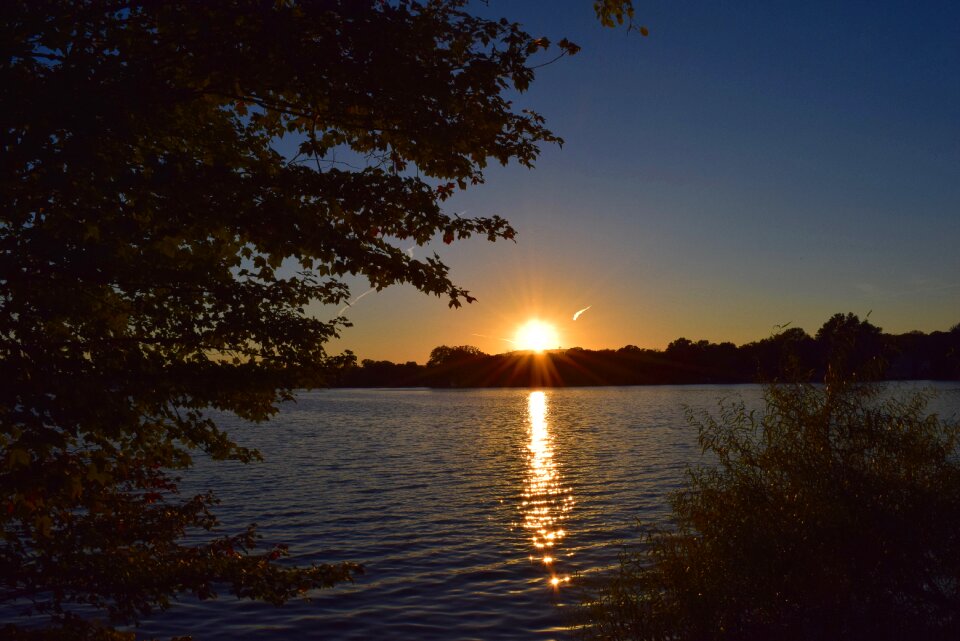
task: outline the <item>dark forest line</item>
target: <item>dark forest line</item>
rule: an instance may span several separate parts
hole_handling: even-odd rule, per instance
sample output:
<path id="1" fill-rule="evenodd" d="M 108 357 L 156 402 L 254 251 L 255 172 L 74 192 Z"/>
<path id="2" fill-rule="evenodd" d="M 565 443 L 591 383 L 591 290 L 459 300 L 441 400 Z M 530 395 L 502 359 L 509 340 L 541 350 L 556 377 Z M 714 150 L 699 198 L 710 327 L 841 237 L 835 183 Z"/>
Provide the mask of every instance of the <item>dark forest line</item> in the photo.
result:
<path id="1" fill-rule="evenodd" d="M 768 338 L 738 346 L 729 342 L 715 343 L 678 338 L 664 350 L 647 349 L 629 345 L 616 349 L 590 350 L 573 348 L 536 354 L 522 351 L 491 356 L 472 346 L 439 346 L 433 350 L 426 365 L 365 359 L 358 364 L 355 359 L 338 371 L 330 382 L 333 387 L 506 387 L 750 383 L 786 380 L 822 381 L 828 366 L 878 380 L 960 380 L 960 323 L 948 331 L 885 334 L 880 328 L 852 314 L 835 314 L 812 336 L 800 328 L 788 328 Z"/>

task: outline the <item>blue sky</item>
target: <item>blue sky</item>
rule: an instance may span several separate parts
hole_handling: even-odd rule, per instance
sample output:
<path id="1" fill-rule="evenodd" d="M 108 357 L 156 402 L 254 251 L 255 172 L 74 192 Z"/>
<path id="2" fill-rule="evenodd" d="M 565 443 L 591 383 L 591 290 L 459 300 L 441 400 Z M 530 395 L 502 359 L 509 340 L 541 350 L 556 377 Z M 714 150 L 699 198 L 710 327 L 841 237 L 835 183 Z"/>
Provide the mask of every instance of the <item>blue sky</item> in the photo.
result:
<path id="1" fill-rule="evenodd" d="M 491 0 L 481 11 L 521 22 L 532 33 L 558 39 L 564 35 L 583 47 L 582 53 L 540 69 L 531 90 L 515 98 L 517 106 L 535 108 L 566 141 L 563 148 L 545 147 L 536 169 L 490 167 L 486 184 L 448 200 L 451 211 L 507 217 L 520 230 L 517 244 L 475 240 L 416 251 L 437 251 L 451 267 L 454 279 L 477 295 L 480 301 L 462 310 L 447 310 L 445 303 L 401 286 L 366 297 L 347 313 L 355 324 L 334 347 L 351 348 L 362 358 L 425 361 L 432 346 L 473 344 L 488 352 L 508 351 L 516 326 L 534 316 L 556 324 L 562 346 L 617 347 L 627 344 L 661 348 L 676 337 L 741 343 L 769 336 L 776 325 L 789 322 L 812 333 L 833 313 L 853 311 L 891 332 L 946 329 L 960 321 L 960 3 L 938 2 L 638 2 L 637 19 L 650 28 L 650 37 L 601 28 L 593 18 L 590 0 L 548 1 Z M 570 315 L 589 304 L 593 307 L 574 323 Z"/>

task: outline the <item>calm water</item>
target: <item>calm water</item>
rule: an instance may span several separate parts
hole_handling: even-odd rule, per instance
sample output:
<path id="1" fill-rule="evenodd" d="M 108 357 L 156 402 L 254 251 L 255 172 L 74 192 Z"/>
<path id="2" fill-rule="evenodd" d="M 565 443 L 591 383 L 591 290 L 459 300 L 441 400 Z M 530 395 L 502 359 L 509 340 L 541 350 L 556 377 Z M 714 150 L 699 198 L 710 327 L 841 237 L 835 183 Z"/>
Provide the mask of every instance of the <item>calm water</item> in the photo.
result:
<path id="1" fill-rule="evenodd" d="M 292 602 L 281 608 L 226 599 L 201 603 L 184 600 L 158 620 L 144 623 L 142 633 L 161 635 L 192 633 L 197 640 L 256 639 L 523 639 L 570 639 L 566 614 L 577 601 L 584 578 L 615 565 L 619 542 L 636 536 L 636 518 L 659 522 L 667 516 L 666 496 L 681 483 L 686 465 L 699 459 L 695 429 L 686 424 L 683 407 L 714 409 L 719 398 L 737 396 L 758 407 L 761 393 L 757 386 L 682 386 L 543 390 L 335 390 L 303 393 L 268 426 L 236 425 L 232 432 L 242 443 L 258 446 L 267 462 L 250 466 L 202 463 L 184 482 L 184 493 L 215 487 L 223 502 L 218 511 L 227 530 L 257 521 L 267 543 L 288 542 L 294 560 L 300 563 L 352 560 L 364 564 L 367 573 L 354 584 L 316 593 L 310 602 Z M 960 385 L 934 384 L 940 393 L 934 408 L 952 415 L 960 408 Z"/>

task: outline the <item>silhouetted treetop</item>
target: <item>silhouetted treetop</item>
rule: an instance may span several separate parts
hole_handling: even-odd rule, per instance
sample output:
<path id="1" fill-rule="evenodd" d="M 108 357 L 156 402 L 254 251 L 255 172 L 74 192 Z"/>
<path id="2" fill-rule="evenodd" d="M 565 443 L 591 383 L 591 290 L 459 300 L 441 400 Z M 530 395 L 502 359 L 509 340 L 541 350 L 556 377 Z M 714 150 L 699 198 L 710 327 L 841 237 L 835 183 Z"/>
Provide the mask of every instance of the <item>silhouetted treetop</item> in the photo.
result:
<path id="1" fill-rule="evenodd" d="M 465 361 L 482 356 L 486 356 L 486 354 L 476 347 L 467 345 L 451 347 L 443 345 L 435 348 L 431 351 L 427 365 L 430 367 L 440 366 L 456 362 Z"/>
<path id="2" fill-rule="evenodd" d="M 815 338 L 824 354 L 829 354 L 830 367 L 841 368 L 847 375 L 860 374 L 878 378 L 887 362 L 888 355 L 881 328 L 872 325 L 867 319 L 861 320 L 853 313 L 833 315 L 818 331 Z"/>

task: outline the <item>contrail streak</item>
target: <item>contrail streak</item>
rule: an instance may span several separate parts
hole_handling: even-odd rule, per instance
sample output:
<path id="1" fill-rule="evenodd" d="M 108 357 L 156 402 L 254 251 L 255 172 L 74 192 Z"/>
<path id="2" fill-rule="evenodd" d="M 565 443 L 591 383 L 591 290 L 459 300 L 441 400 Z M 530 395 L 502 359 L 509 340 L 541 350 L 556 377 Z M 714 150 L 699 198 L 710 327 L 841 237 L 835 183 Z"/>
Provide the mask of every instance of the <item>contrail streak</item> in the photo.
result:
<path id="1" fill-rule="evenodd" d="M 576 321 L 585 311 L 589 310 L 592 306 L 593 305 L 588 305 L 588 306 L 576 312 L 573 316 L 573 321 Z"/>
<path id="2" fill-rule="evenodd" d="M 345 311 L 350 307 L 357 303 L 361 299 L 366 296 L 376 291 L 376 288 L 372 288 L 367 291 L 363 293 L 358 296 L 352 301 L 346 304 L 343 308 L 338 311 L 337 317 L 342 316 Z"/>
<path id="3" fill-rule="evenodd" d="M 347 309 L 357 303 L 361 299 L 369 294 L 374 292 L 377 288 L 371 288 L 371 289 L 357 296 L 353 301 L 349 302 L 342 308 L 338 312 L 337 317 L 342 316 Z M 414 251 L 417 245 L 415 244 L 404 250 L 403 250 L 406 255 L 412 259 L 414 254 Z"/>

